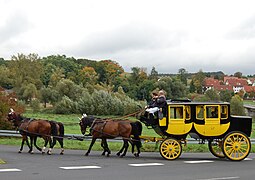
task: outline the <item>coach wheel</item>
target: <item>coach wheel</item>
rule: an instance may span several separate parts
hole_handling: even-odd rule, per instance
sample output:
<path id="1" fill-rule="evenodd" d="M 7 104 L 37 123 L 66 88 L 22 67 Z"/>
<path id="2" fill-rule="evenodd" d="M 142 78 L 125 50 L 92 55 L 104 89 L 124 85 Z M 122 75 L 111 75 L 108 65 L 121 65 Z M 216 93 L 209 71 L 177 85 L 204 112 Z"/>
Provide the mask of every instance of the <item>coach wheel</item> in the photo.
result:
<path id="1" fill-rule="evenodd" d="M 225 156 L 222 151 L 222 143 L 223 143 L 221 139 L 215 139 L 208 141 L 208 147 L 210 152 L 216 157 L 221 158 L 225 158 Z"/>
<path id="2" fill-rule="evenodd" d="M 251 149 L 251 143 L 249 138 L 244 133 L 240 132 L 229 132 L 231 133 L 227 134 L 223 141 L 223 145 L 222 150 L 225 156 L 229 159 L 235 161 L 240 161 L 244 159 L 248 156 Z"/>
<path id="3" fill-rule="evenodd" d="M 167 138 L 169 139 L 166 139 L 161 143 L 160 148 L 160 153 L 163 158 L 167 160 L 174 160 L 176 159 L 181 155 L 182 151 L 182 147 L 180 143 L 176 139 L 172 138 Z"/>

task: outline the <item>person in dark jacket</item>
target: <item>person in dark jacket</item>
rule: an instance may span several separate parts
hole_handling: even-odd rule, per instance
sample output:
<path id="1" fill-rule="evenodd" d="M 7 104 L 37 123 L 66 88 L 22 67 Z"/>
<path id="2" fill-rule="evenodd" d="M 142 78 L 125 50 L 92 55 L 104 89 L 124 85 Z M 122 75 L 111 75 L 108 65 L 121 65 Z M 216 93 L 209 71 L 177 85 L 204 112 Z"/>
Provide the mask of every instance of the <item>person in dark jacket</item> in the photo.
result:
<path id="1" fill-rule="evenodd" d="M 162 108 L 165 107 L 166 103 L 166 99 L 165 94 L 163 90 L 161 90 L 160 89 L 159 94 L 155 93 L 153 95 L 152 101 L 150 103 L 147 107 L 146 112 L 149 113 L 149 117 L 150 123 L 154 121 L 155 114 L 154 113 L 158 112 L 160 120 L 162 116 Z"/>

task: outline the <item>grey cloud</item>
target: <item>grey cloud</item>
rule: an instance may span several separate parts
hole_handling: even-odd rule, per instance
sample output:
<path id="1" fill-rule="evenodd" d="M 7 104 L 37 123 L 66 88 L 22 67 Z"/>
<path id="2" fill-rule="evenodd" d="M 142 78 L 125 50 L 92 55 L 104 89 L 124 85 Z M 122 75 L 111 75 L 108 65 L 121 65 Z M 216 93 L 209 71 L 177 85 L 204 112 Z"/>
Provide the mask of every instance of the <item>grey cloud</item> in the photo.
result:
<path id="1" fill-rule="evenodd" d="M 27 31 L 31 26 L 27 19 L 22 13 L 17 12 L 11 15 L 6 21 L 4 26 L 0 27 L 0 43 L 4 43 L 7 42 L 13 38 L 15 38 L 19 36 L 21 34 Z"/>
<path id="2" fill-rule="evenodd" d="M 151 49 L 156 50 L 154 49 L 159 49 L 167 47 L 173 47 L 181 43 L 181 36 L 185 36 L 185 33 L 173 32 L 168 32 L 165 30 L 161 30 L 154 27 L 139 25 L 135 24 L 133 25 L 125 26 L 115 30 L 111 31 L 96 33 L 92 34 L 75 47 L 72 52 L 79 55 L 83 54 L 88 55 L 102 55 L 117 54 L 121 52 L 129 52 L 146 51 Z"/>
<path id="3" fill-rule="evenodd" d="M 227 38 L 234 39 L 246 39 L 255 38 L 255 14 L 249 18 L 237 27 L 230 32 L 227 36 Z"/>

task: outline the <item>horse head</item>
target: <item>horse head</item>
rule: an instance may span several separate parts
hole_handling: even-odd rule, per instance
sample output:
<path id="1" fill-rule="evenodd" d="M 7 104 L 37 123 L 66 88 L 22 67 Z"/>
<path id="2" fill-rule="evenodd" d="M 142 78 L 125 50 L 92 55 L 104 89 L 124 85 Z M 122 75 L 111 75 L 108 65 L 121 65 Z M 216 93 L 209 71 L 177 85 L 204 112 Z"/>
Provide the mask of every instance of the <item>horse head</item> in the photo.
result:
<path id="1" fill-rule="evenodd" d="M 19 127 L 20 124 L 23 119 L 19 114 L 15 114 L 17 113 L 11 108 L 10 107 L 10 112 L 9 112 L 7 117 L 8 121 L 12 122 L 15 127 Z"/>
<path id="2" fill-rule="evenodd" d="M 82 134 L 84 135 L 86 131 L 87 127 L 91 127 L 92 124 L 95 118 L 92 116 L 87 116 L 85 113 L 84 115 L 83 113 L 82 118 L 80 118 L 80 122 L 79 123 L 81 131 Z"/>

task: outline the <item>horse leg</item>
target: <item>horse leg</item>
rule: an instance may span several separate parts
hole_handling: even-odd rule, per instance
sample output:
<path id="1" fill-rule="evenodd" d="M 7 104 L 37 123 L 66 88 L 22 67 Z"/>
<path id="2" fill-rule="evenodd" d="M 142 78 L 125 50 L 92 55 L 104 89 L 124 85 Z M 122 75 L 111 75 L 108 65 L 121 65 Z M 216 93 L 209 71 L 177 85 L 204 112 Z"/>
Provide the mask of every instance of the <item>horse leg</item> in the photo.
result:
<path id="1" fill-rule="evenodd" d="M 37 143 L 37 137 L 35 137 L 34 140 L 34 145 L 39 151 L 43 151 L 42 150 L 41 148 L 37 146 L 36 141 Z"/>
<path id="2" fill-rule="evenodd" d="M 42 149 L 42 154 L 45 154 L 45 151 L 49 140 L 48 139 L 48 138 L 43 137 L 44 141 L 44 145 Z"/>
<path id="3" fill-rule="evenodd" d="M 132 142 L 132 155 L 133 153 L 135 157 L 139 157 L 140 151 L 141 144 L 140 146 L 141 142 L 139 140 L 135 139 L 134 141 L 136 142 Z M 137 152 L 135 153 L 134 154 L 134 149 L 136 145 Z"/>
<path id="4" fill-rule="evenodd" d="M 25 140 L 27 143 L 28 141 L 26 136 L 24 135 L 22 135 L 22 139 L 21 146 L 19 152 L 20 154 L 22 152 Z M 28 144 L 29 150 L 30 148 L 29 142 Z"/>
<path id="5" fill-rule="evenodd" d="M 88 156 L 97 138 L 92 137 L 92 141 L 91 142 L 88 150 L 85 154 L 85 156 Z"/>
<path id="6" fill-rule="evenodd" d="M 124 148 L 125 146 L 123 154 L 119 157 L 124 157 L 126 154 L 129 146 L 128 141 L 129 140 L 124 139 L 123 142 L 124 140 Z"/>
<path id="7" fill-rule="evenodd" d="M 28 136 L 24 135 L 24 140 L 25 140 L 27 145 L 30 150 L 31 148 L 31 147 L 29 143 Z M 21 152 L 23 148 L 24 147 L 22 147 Z M 23 143 L 23 145 L 24 145 L 24 144 Z"/>
<path id="8" fill-rule="evenodd" d="M 112 153 L 111 152 L 108 146 L 106 138 L 102 138 L 102 143 L 104 144 L 103 147 L 104 145 L 103 149 L 104 147 L 104 152 L 103 153 L 107 152 L 107 157 L 110 157 L 108 156 Z"/>
<path id="9" fill-rule="evenodd" d="M 56 144 L 56 140 L 57 139 L 53 138 L 54 140 L 53 141 L 55 141 L 55 144 L 53 143 L 51 138 L 50 136 L 49 138 L 47 138 L 49 142 L 50 146 L 50 147 L 47 152 L 48 155 L 51 155 L 52 153 L 53 146 Z"/>
<path id="10" fill-rule="evenodd" d="M 117 156 L 121 156 L 120 155 L 123 151 L 125 147 L 125 143 L 123 139 L 123 146 L 122 147 L 117 154 Z"/>
<path id="11" fill-rule="evenodd" d="M 33 150 L 33 145 L 34 137 L 32 136 L 30 136 L 30 146 L 31 144 L 30 148 L 29 153 L 33 154 L 34 153 Z"/>
<path id="12" fill-rule="evenodd" d="M 103 149 L 103 153 L 100 155 L 104 156 L 107 151 L 105 147 L 104 139 L 102 138 L 101 142 L 101 146 Z"/>
<path id="13" fill-rule="evenodd" d="M 61 147 L 61 150 L 60 155 L 63 155 L 64 153 L 63 142 L 63 138 L 57 138 L 57 140 L 59 143 Z"/>

